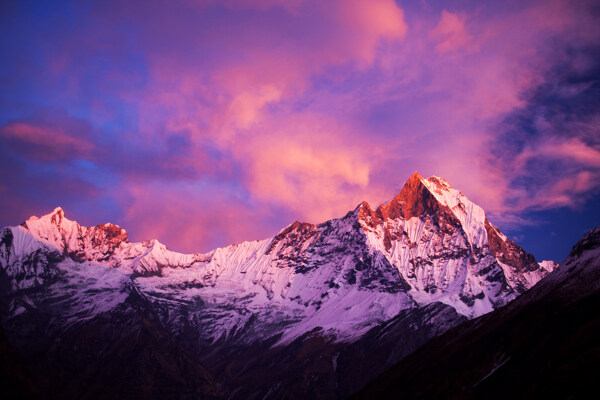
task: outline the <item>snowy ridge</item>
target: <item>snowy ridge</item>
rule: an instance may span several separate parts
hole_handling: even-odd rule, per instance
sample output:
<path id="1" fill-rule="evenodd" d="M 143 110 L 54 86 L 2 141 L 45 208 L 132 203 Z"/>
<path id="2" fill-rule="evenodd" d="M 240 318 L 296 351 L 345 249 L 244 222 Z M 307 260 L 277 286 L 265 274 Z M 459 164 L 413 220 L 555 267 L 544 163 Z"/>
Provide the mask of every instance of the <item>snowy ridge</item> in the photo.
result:
<path id="1" fill-rule="evenodd" d="M 421 181 L 437 199 L 440 203 L 448 207 L 458 219 L 466 235 L 469 243 L 474 246 L 483 247 L 487 239 L 485 224 L 486 219 L 484 210 L 480 207 L 472 202 L 459 191 L 455 189 L 444 179 L 436 176 L 433 176 L 427 179 L 422 179 Z"/>
<path id="2" fill-rule="evenodd" d="M 52 264 L 57 262 L 61 257 L 57 249 L 53 246 L 38 240 L 29 233 L 26 229 L 21 226 L 6 228 L 2 231 L 0 251 L 0 261 L 5 274 L 14 279 L 9 279 L 10 289 L 12 291 L 29 288 L 40 285 L 46 280 L 53 280 L 58 274 L 56 270 L 52 268 Z"/>
<path id="3" fill-rule="evenodd" d="M 84 227 L 66 218 L 61 207 L 40 218 L 32 217 L 21 226 L 4 229 L 0 249 L 0 265 L 8 277 L 15 297 L 12 316 L 23 306 L 35 307 L 36 301 L 18 295 L 22 289 L 44 287 L 50 291 L 69 293 L 71 304 L 64 313 L 65 320 L 72 321 L 72 315 L 89 317 L 117 306 L 133 288 L 158 309 L 165 325 L 176 331 L 183 326 L 195 326 L 200 340 L 214 343 L 219 340 L 249 342 L 281 333 L 281 341 L 289 341 L 317 327 L 338 340 L 353 341 L 373 326 L 392 318 L 402 310 L 440 301 L 454 307 L 459 313 L 469 317 L 478 316 L 505 304 L 533 285 L 556 266 L 551 262 L 538 263 L 487 221 L 484 211 L 441 178 L 433 177 L 426 180 L 416 173 L 411 177 L 397 197 L 373 210 L 365 202 L 343 217 L 316 225 L 294 222 L 272 238 L 219 248 L 205 254 L 183 254 L 170 251 L 156 240 L 131 244 L 125 230 L 113 224 Z"/>
<path id="4" fill-rule="evenodd" d="M 546 289 L 560 286 L 562 290 L 571 290 L 575 292 L 595 292 L 600 291 L 600 225 L 585 234 L 573 247 L 565 261 L 552 271 L 539 285 Z M 570 279 L 568 278 L 585 276 L 585 287 L 581 287 L 583 279 Z M 537 289 L 540 295 L 545 291 L 542 289 Z"/>

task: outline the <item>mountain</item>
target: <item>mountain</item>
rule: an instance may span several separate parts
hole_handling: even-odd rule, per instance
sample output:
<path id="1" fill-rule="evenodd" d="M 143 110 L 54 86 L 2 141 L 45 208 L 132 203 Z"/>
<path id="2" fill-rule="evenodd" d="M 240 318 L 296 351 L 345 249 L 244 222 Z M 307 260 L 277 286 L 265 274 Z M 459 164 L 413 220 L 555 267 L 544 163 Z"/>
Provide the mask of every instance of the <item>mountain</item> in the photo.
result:
<path id="1" fill-rule="evenodd" d="M 585 235 L 573 248 L 566 261 L 529 291 L 505 307 L 461 325 L 432 340 L 379 377 L 353 398 L 359 399 L 416 398 L 493 399 L 520 398 L 587 398 L 597 389 L 597 378 L 600 374 L 600 345 L 597 340 L 600 334 L 600 226 Z"/>
<path id="2" fill-rule="evenodd" d="M 557 265 L 548 261 L 539 263 L 489 222 L 483 210 L 440 177 L 425 179 L 415 172 L 395 198 L 374 209 L 364 202 L 344 216 L 317 225 L 295 222 L 271 238 L 219 248 L 205 254 L 182 254 L 171 251 L 155 240 L 131 244 L 125 230 L 113 224 L 84 227 L 66 218 L 61 207 L 40 218 L 32 217 L 19 226 L 5 228 L 0 235 L 0 312 L 8 344 L 22 357 L 39 388 L 63 397 L 135 397 L 137 387 L 148 397 L 239 398 L 333 398 L 347 396 L 424 343 L 454 326 L 503 306 L 534 285 Z M 102 367 L 128 365 L 121 375 Z"/>

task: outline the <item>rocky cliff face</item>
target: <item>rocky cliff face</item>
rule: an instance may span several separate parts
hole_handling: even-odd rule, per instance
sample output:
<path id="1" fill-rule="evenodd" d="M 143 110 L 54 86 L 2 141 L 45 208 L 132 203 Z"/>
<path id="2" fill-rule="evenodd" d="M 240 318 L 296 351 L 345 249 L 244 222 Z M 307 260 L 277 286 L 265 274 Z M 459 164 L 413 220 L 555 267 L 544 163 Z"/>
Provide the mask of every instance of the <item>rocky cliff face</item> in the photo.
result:
<path id="1" fill-rule="evenodd" d="M 225 395 L 266 395 L 269 390 L 256 388 L 256 379 L 249 379 L 248 366 L 258 348 L 269 354 L 292 351 L 313 342 L 311 350 L 302 350 L 304 361 L 324 350 L 328 355 L 327 368 L 317 368 L 315 374 L 322 377 L 331 394 L 342 393 L 333 383 L 343 379 L 344 362 L 358 361 L 345 350 L 351 343 L 360 343 L 367 333 L 380 330 L 400 314 L 405 315 L 406 325 L 390 324 L 390 338 L 378 347 L 384 354 L 395 339 L 412 343 L 394 353 L 394 362 L 424 341 L 467 318 L 481 315 L 509 302 L 555 268 L 552 262 L 537 263 L 533 257 L 507 238 L 487 220 L 484 211 L 439 177 L 425 179 L 415 173 L 396 197 L 374 210 L 364 202 L 345 216 L 316 225 L 296 222 L 272 238 L 229 246 L 203 254 L 182 254 L 170 251 L 156 240 L 131 244 L 124 229 L 110 223 L 87 228 L 67 219 L 60 208 L 41 218 L 32 217 L 20 226 L 5 228 L 0 239 L 0 282 L 2 289 L 2 319 L 9 341 L 28 329 L 42 330 L 40 337 L 57 338 L 68 330 L 100 319 L 110 326 L 110 314 L 122 315 L 122 307 L 134 296 L 142 305 L 143 314 L 202 363 L 221 377 Z M 44 316 L 48 323 L 32 326 L 32 315 Z M 287 366 L 259 358 L 278 371 L 284 371 Z M 246 361 L 241 368 L 235 354 L 246 354 Z M 409 341 L 406 337 L 410 325 L 417 327 Z M 436 312 L 421 312 L 430 304 Z M 291 392 L 271 389 L 271 395 Z M 14 347 L 28 346 L 26 339 Z"/>

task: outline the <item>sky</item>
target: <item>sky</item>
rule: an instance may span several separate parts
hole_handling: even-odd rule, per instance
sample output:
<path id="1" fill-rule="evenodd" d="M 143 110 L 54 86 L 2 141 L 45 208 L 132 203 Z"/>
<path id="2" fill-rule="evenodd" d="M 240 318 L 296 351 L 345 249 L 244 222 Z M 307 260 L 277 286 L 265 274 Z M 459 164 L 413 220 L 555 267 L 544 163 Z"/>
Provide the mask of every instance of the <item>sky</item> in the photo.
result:
<path id="1" fill-rule="evenodd" d="M 2 1 L 0 12 L 0 226 L 17 225 L 32 215 L 44 215 L 61 205 L 68 217 L 88 226 L 112 222 L 126 228 L 132 241 L 156 238 L 176 251 L 202 252 L 233 243 L 270 237 L 295 220 L 317 223 L 343 215 L 364 200 L 375 206 L 394 197 L 415 170 L 424 176 L 439 175 L 485 209 L 489 220 L 538 259 L 562 261 L 582 234 L 600 223 L 600 3 L 596 1 L 552 1 L 237 0 L 103 1 Z"/>

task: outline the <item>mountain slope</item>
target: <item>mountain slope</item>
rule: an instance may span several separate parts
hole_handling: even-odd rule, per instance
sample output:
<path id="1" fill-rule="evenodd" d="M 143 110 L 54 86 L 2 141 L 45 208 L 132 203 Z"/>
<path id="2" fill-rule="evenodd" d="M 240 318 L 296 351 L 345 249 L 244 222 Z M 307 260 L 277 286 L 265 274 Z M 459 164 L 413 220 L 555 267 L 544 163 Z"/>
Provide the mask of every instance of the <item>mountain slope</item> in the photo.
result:
<path id="1" fill-rule="evenodd" d="M 595 391 L 597 377 L 600 372 L 600 346 L 597 340 L 600 333 L 600 226 L 585 235 L 574 247 L 567 260 L 532 289 L 505 307 L 452 329 L 428 343 L 372 382 L 357 395 L 356 399 L 413 398 L 586 398 Z"/>
<path id="2" fill-rule="evenodd" d="M 165 331 L 152 313 L 145 309 L 145 303 L 133 291 L 123 302 L 113 309 L 88 320 L 79 321 L 68 327 L 55 327 L 52 320 L 54 315 L 44 310 L 28 310 L 5 324 L 9 332 L 20 331 L 20 337 L 11 339 L 40 391 L 43 398 L 90 399 L 112 398 L 117 399 L 157 398 L 172 399 L 188 398 L 201 399 L 221 399 L 219 391 L 211 375 L 198 361 L 194 354 L 183 348 Z"/>
<path id="3" fill-rule="evenodd" d="M 10 344 L 25 355 L 31 345 L 47 350 L 48 342 L 79 332 L 101 331 L 98 320 L 109 327 L 104 336 L 122 343 L 119 336 L 138 337 L 146 320 L 166 335 L 158 348 L 166 353 L 172 340 L 188 354 L 166 364 L 185 365 L 187 359 L 199 363 L 197 367 L 184 367 L 188 371 L 208 369 L 204 382 L 216 375 L 225 395 L 234 398 L 292 397 L 328 393 L 327 398 L 350 394 L 349 387 L 356 388 L 418 347 L 422 343 L 469 318 L 484 314 L 509 302 L 554 268 L 554 262 L 538 262 L 489 223 L 483 210 L 438 176 L 425 179 L 415 173 L 395 198 L 373 210 L 366 202 L 342 217 L 317 225 L 295 222 L 271 238 L 219 248 L 205 254 L 182 254 L 171 251 L 155 240 L 132 244 L 123 229 L 111 223 L 88 228 L 68 219 L 60 208 L 41 218 L 32 217 L 21 225 L 4 229 L 0 238 L 0 277 L 2 320 Z M 348 365 L 360 364 L 369 352 L 383 363 L 353 372 Z M 299 363 L 316 363 L 312 375 L 280 360 L 292 358 Z M 122 314 L 132 312 L 139 324 L 121 332 Z M 265 382 L 255 378 L 256 370 L 271 371 Z M 213 397 L 216 392 L 207 384 L 203 393 Z M 170 367 L 160 376 L 174 376 Z M 151 371 L 157 365 L 144 358 Z M 139 299 L 132 310 L 131 298 Z M 380 339 L 365 342 L 367 336 Z M 33 326 L 31 320 L 45 321 Z M 60 364 L 58 356 L 50 365 Z M 124 354 L 110 356 L 121 360 Z M 354 374 L 355 381 L 346 380 Z"/>

